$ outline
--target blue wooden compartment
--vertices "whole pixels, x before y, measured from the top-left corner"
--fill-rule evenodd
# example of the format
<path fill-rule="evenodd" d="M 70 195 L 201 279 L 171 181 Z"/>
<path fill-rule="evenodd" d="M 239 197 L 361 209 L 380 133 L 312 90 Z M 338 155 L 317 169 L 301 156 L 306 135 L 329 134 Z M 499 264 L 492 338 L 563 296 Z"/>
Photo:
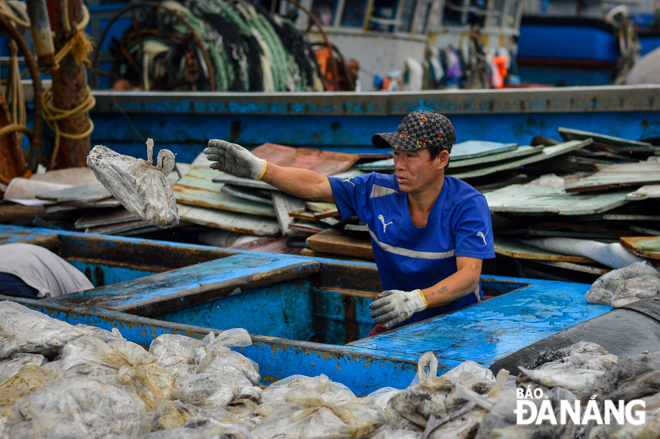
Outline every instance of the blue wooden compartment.
<path fill-rule="evenodd" d="M 109 329 L 117 327 L 128 340 L 147 346 L 160 334 L 177 333 L 199 338 L 211 331 L 243 326 L 252 335 L 254 345 L 238 350 L 258 363 L 265 384 L 298 373 L 315 376 L 322 373 L 347 385 L 358 394 L 366 394 L 383 386 L 406 387 L 414 377 L 417 361 L 424 352 L 433 351 L 439 359 L 443 372 L 469 359 L 486 366 L 531 344 L 609 311 L 610 307 L 588 304 L 584 297 L 589 285 L 484 275 L 482 282 L 491 300 L 370 338 L 364 338 L 373 326 L 368 307 L 380 288 L 376 266 L 370 263 L 344 262 L 319 258 L 225 250 L 202 246 L 44 229 L 29 229 L 12 226 L 0 226 L 0 243 L 29 242 L 46 245 L 91 275 L 98 285 L 95 289 L 59 298 L 38 300 L 9 298 L 72 324 L 83 323 Z"/>

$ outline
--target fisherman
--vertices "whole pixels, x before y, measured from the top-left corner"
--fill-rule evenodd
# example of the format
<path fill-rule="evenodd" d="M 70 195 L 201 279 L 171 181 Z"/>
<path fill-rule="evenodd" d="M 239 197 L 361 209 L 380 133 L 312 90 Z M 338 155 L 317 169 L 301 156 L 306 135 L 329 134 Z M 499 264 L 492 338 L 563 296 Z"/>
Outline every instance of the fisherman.
<path fill-rule="evenodd" d="M 445 175 L 456 136 L 452 124 L 445 116 L 429 111 L 415 111 L 405 117 L 394 133 L 373 134 L 372 143 L 379 148 L 394 148 L 395 175 L 373 173 L 349 178 L 325 177 L 305 169 L 282 167 L 258 158 L 241 146 L 220 140 L 210 140 L 205 152 L 213 168 L 239 176 L 262 180 L 283 191 L 302 198 L 335 203 L 342 218 L 357 216 L 367 227 L 371 236 L 373 252 L 384 290 L 370 306 L 377 325 L 369 335 L 419 321 L 482 301 L 483 293 L 479 279 L 483 260 L 495 257 L 490 213 L 485 197 L 467 183 Z"/>
<path fill-rule="evenodd" d="M 47 249 L 36 245 L 20 243 L 0 244 L 0 294 L 10 296 L 24 297 L 38 299 L 48 297 L 52 298 L 94 288 L 93 284 L 86 278 L 84 274 L 60 257 Z"/>

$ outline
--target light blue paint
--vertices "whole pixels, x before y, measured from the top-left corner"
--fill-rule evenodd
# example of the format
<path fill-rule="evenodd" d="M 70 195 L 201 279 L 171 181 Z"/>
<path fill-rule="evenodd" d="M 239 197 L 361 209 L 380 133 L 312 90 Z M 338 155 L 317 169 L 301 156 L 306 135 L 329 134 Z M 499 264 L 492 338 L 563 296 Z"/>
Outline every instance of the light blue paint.
<path fill-rule="evenodd" d="M 127 116 L 143 137 L 154 136 L 156 149 L 167 148 L 177 154 L 177 161 L 190 162 L 203 151 L 209 139 L 216 138 L 232 140 L 240 144 L 251 147 L 270 142 L 293 146 L 309 146 L 322 149 L 358 153 L 384 153 L 371 145 L 372 134 L 379 132 L 390 132 L 396 130 L 402 116 L 336 116 L 252 115 L 168 114 L 132 113 Z M 624 112 L 586 111 L 581 113 L 568 112 L 546 113 L 474 114 L 459 114 L 449 115 L 456 131 L 458 142 L 474 139 L 523 144 L 529 144 L 535 135 L 561 140 L 556 130 L 560 126 L 580 129 L 633 140 L 660 136 L 660 111 L 630 111 Z M 138 136 L 122 114 L 118 113 L 92 114 L 96 129 L 92 136 L 92 144 L 102 144 L 120 153 L 136 157 L 145 157 L 146 149 L 143 140 Z M 236 138 L 233 138 L 232 123 L 240 123 L 241 129 Z"/>
<path fill-rule="evenodd" d="M 175 296 L 202 287 L 251 275 L 265 271 L 288 267 L 295 269 L 298 264 L 304 263 L 304 259 L 283 255 L 263 254 L 259 257 L 243 255 L 236 255 L 163 273 L 156 274 L 149 277 L 132 280 L 116 286 L 111 285 L 97 289 L 47 300 L 62 304 L 73 304 L 96 303 L 100 301 L 108 308 L 119 309 L 146 306 L 149 301 L 170 299 Z"/>
<path fill-rule="evenodd" d="M 137 279 L 156 273 L 158 271 L 143 271 L 130 269 L 122 267 L 115 267 L 98 264 L 91 264 L 75 260 L 68 259 L 69 263 L 86 275 L 94 285 L 96 287 L 114 284 L 121 282 Z M 102 279 L 99 279 L 98 271 L 102 270 Z"/>
<path fill-rule="evenodd" d="M 314 330 L 312 316 L 312 303 L 309 282 L 304 280 L 286 282 L 263 288 L 243 292 L 224 298 L 185 308 L 177 311 L 154 316 L 155 319 L 185 324 L 192 324 L 219 330 L 224 330 L 239 327 L 246 329 L 250 334 L 261 334 L 289 339 L 307 341 L 314 335 Z"/>
<path fill-rule="evenodd" d="M 376 350 L 390 355 L 412 359 L 418 358 L 428 351 L 434 352 L 442 362 L 474 360 L 489 365 L 496 359 L 507 355 L 544 338 L 608 312 L 612 307 L 589 304 L 584 297 L 590 285 L 536 280 L 527 280 L 530 285 L 470 307 L 436 318 L 405 327 L 390 333 L 355 342 L 353 346 Z"/>

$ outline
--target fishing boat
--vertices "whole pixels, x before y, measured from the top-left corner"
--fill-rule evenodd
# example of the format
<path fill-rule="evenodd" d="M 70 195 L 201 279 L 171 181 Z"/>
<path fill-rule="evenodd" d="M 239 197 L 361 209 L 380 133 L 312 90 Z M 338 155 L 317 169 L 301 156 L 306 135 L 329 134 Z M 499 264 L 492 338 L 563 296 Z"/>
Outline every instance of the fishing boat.
<path fill-rule="evenodd" d="M 200 153 L 210 138 L 225 139 L 249 147 L 268 142 L 291 146 L 302 146 L 353 153 L 383 153 L 371 145 L 372 133 L 392 131 L 405 115 L 414 110 L 434 110 L 448 116 L 454 125 L 459 142 L 472 139 L 529 144 L 535 135 L 558 139 L 557 127 L 571 127 L 628 139 L 649 139 L 660 137 L 660 87 L 656 85 L 618 86 L 485 90 L 458 90 L 411 92 L 255 93 L 227 93 L 94 91 L 96 106 L 91 113 L 95 126 L 91 144 L 102 144 L 122 154 L 143 157 L 146 138 L 153 137 L 157 146 L 169 149 L 176 153 L 178 162 L 191 162 Z M 43 153 L 49 156 L 52 140 L 47 138 Z"/>
<path fill-rule="evenodd" d="M 30 229 L 14 226 L 0 226 L 0 243 L 25 242 L 50 248 L 86 274 L 95 285 L 94 289 L 58 298 L 35 300 L 0 296 L 5 300 L 13 300 L 58 319 L 74 324 L 85 324 L 107 329 L 118 328 L 126 339 L 147 346 L 160 334 L 180 334 L 200 338 L 212 331 L 243 327 L 251 334 L 254 344 L 239 351 L 259 364 L 264 384 L 295 374 L 314 376 L 322 374 L 347 385 L 358 394 L 366 394 L 385 386 L 405 388 L 414 377 L 418 359 L 427 351 L 435 352 L 443 372 L 469 359 L 490 366 L 525 348 L 580 324 L 607 314 L 610 306 L 588 304 L 584 298 L 589 285 L 484 275 L 481 279 L 487 301 L 372 337 L 365 338 L 373 325 L 368 306 L 381 289 L 376 266 L 371 263 L 349 262 L 310 257 L 224 250 L 202 246 L 45 229 Z"/>

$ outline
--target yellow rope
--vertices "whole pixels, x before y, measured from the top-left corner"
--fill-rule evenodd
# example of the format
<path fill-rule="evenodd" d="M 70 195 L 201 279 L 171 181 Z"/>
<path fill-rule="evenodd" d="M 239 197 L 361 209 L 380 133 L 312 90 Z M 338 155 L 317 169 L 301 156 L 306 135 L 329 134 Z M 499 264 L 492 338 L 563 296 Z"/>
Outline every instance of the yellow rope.
<path fill-rule="evenodd" d="M 49 169 L 54 167 L 57 155 L 59 151 L 61 137 L 76 140 L 80 140 L 90 135 L 94 129 L 93 121 L 89 118 L 89 128 L 82 133 L 74 134 L 62 131 L 59 126 L 58 121 L 65 119 L 70 119 L 82 117 L 94 107 L 96 102 L 91 92 L 90 86 L 86 86 L 87 96 L 81 104 L 71 109 L 67 110 L 59 109 L 52 104 L 52 86 L 46 89 L 42 95 L 43 117 L 47 124 L 55 133 L 55 140 L 54 149 L 51 158 Z"/>
<path fill-rule="evenodd" d="M 28 136 L 32 136 L 32 130 L 27 127 L 27 126 L 19 124 L 10 124 L 0 128 L 0 137 L 13 132 L 20 132 L 30 135 Z"/>
<path fill-rule="evenodd" d="M 14 15 L 9 6 L 5 1 L 0 1 L 0 13 L 23 28 L 30 28 L 30 23 Z"/>
<path fill-rule="evenodd" d="M 43 91 L 42 97 L 43 117 L 47 124 L 55 133 L 55 139 L 53 151 L 48 169 L 53 169 L 60 147 L 60 141 L 62 137 L 74 140 L 81 140 L 91 135 L 94 129 L 93 120 L 89 119 L 89 127 L 82 133 L 73 134 L 62 131 L 57 121 L 82 117 L 94 107 L 96 102 L 90 88 L 86 86 L 87 95 L 84 101 L 74 108 L 67 110 L 59 109 L 53 105 L 52 86 Z M 57 70 L 62 60 L 70 53 L 75 58 L 77 62 L 84 63 L 87 67 L 92 66 L 86 55 L 94 49 L 92 45 L 85 35 L 84 30 L 89 22 L 90 17 L 88 9 L 83 4 L 83 16 L 81 22 L 76 25 L 77 30 L 54 56 L 54 64 L 41 70 Z"/>

